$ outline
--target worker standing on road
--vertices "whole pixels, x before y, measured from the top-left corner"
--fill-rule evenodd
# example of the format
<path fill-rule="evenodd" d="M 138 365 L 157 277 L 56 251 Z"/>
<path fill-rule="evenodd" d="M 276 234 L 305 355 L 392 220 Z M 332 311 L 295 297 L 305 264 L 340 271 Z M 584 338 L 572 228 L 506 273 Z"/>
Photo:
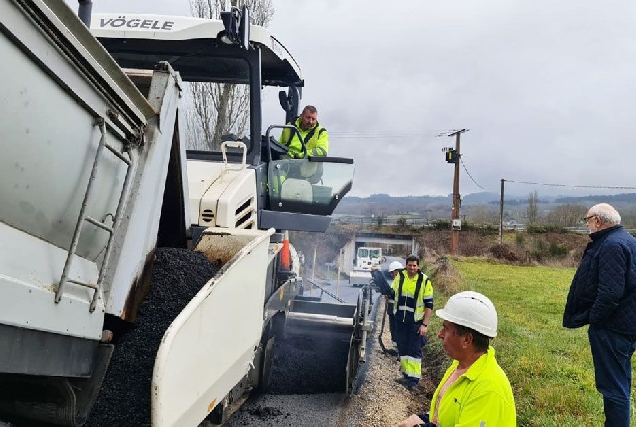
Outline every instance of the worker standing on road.
<path fill-rule="evenodd" d="M 396 276 L 391 285 L 395 296 L 394 308 L 395 324 L 395 335 L 398 348 L 401 369 L 406 387 L 413 390 L 417 385 L 421 376 L 421 367 L 422 349 L 426 342 L 426 336 L 429 320 L 433 307 L 433 288 L 430 280 L 419 268 L 419 258 L 415 255 L 409 255 L 406 259 L 406 272 L 400 271 Z"/>
<path fill-rule="evenodd" d="M 327 130 L 318 123 L 317 118 L 317 109 L 311 105 L 307 105 L 303 110 L 301 115 L 292 123 L 287 124 L 295 126 L 300 132 L 300 136 L 304 142 L 307 152 L 307 156 L 327 156 L 329 145 Z M 289 148 L 289 156 L 293 158 L 303 158 L 304 155 L 301 141 L 297 132 L 293 132 L 289 129 L 283 129 L 280 139 L 281 143 Z"/>
<path fill-rule="evenodd" d="M 435 312 L 443 321 L 443 326 L 438 336 L 442 341 L 444 352 L 454 360 L 443 376 L 431 400 L 430 413 L 411 416 L 400 423 L 397 427 L 412 427 L 416 426 L 429 427 L 482 426 L 491 427 L 516 427 L 516 409 L 511 386 L 505 373 L 498 364 L 495 357 L 495 350 L 490 345 L 490 339 L 497 335 L 497 312 L 492 302 L 485 296 L 476 292 L 466 291 L 451 296 L 444 308 Z"/>
<path fill-rule="evenodd" d="M 389 319 L 389 323 L 390 335 L 393 347 L 393 350 L 388 351 L 391 355 L 397 355 L 397 344 L 395 330 L 395 318 L 394 309 L 395 301 L 394 292 L 390 285 L 387 282 L 383 273 L 380 269 L 372 269 L 372 281 L 378 288 L 381 294 L 386 297 L 386 301 L 385 312 Z M 395 279 L 399 272 L 403 270 L 404 266 L 398 261 L 394 261 L 389 264 L 388 271 L 392 278 Z"/>
<path fill-rule="evenodd" d="M 387 297 L 387 312 L 389 320 L 390 335 L 394 348 L 397 349 L 397 345 L 395 329 L 395 315 L 394 311 L 395 301 L 395 296 L 393 292 Z M 389 266 L 388 270 L 391 275 L 394 279 L 405 267 L 398 261 L 393 261 Z"/>

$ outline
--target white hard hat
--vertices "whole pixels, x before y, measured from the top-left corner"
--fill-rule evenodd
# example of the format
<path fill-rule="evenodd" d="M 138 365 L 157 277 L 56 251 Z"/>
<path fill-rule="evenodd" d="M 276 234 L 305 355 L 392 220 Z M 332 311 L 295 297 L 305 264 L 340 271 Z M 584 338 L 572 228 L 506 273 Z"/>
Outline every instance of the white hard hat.
<path fill-rule="evenodd" d="M 479 293 L 471 291 L 464 291 L 451 296 L 447 302 L 444 308 L 436 311 L 436 315 L 442 319 L 474 330 L 492 338 L 496 337 L 497 333 L 497 313 L 493 303 L 485 296 Z"/>
<path fill-rule="evenodd" d="M 398 261 L 394 261 L 390 263 L 388 270 L 390 272 L 392 272 L 396 270 L 400 270 L 404 268 L 402 264 Z"/>

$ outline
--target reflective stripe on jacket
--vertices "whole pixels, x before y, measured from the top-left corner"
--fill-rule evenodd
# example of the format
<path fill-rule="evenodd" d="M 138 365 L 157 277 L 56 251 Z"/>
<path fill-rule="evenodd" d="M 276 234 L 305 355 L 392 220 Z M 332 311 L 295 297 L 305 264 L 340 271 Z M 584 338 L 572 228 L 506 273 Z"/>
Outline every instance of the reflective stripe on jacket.
<path fill-rule="evenodd" d="M 407 273 L 400 271 L 393 281 L 391 286 L 395 293 L 394 312 L 396 316 L 396 320 L 408 323 L 421 323 L 424 317 L 426 307 L 433 309 L 433 287 L 428 277 L 423 272 L 418 272 L 413 279 L 409 278 Z M 421 283 L 418 295 L 415 295 L 416 292 L 418 279 L 420 279 Z M 402 287 L 400 294 L 400 281 L 403 280 Z"/>
<path fill-rule="evenodd" d="M 313 128 L 306 130 L 300 129 L 301 120 L 299 116 L 293 124 L 299 131 L 301 136 L 305 142 L 308 156 L 327 156 L 329 143 L 327 130 L 317 123 Z M 280 140 L 281 143 L 289 148 L 290 157 L 299 158 L 303 158 L 303 150 L 301 141 L 299 140 L 298 133 L 294 132 L 290 129 L 283 129 Z M 293 132 L 293 136 L 290 136 Z"/>

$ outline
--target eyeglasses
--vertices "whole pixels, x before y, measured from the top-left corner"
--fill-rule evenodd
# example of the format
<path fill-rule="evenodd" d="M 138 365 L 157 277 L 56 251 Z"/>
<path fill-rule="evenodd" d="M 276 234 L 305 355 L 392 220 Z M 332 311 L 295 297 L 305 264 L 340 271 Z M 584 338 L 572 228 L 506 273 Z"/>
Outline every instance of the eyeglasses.
<path fill-rule="evenodd" d="M 597 215 L 592 215 L 582 218 L 582 222 L 586 223 L 591 219 L 595 217 L 597 217 Z"/>

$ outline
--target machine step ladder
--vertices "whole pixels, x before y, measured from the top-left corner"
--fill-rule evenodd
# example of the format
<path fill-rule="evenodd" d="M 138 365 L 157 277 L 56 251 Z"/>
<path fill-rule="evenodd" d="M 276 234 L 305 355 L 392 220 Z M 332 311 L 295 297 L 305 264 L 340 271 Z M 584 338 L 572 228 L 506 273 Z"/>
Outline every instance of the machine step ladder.
<path fill-rule="evenodd" d="M 128 197 L 132 167 L 132 157 L 128 158 L 116 148 L 106 142 L 106 123 L 103 118 L 99 118 L 96 124 L 99 128 L 101 134 L 86 191 L 81 207 L 71 244 L 55 296 L 55 302 L 59 303 L 64 293 L 64 286 L 68 282 L 90 288 L 94 290 L 89 309 L 90 313 L 95 310 L 107 266 L 111 252 L 114 235 L 120 223 L 121 212 Z M 117 205 L 116 212 L 112 219 L 112 226 L 107 225 L 104 221 L 100 221 L 87 214 L 87 207 L 93 191 L 101 154 L 104 148 L 108 149 L 115 156 L 127 165 L 125 177 Z M 85 221 L 107 232 L 109 235 L 102 263 L 99 269 L 97 283 L 90 283 L 68 277 L 77 248 L 81 232 Z M 123 152 L 127 152 L 129 147 L 125 146 Z M 113 215 L 107 214 L 105 218 Z"/>

